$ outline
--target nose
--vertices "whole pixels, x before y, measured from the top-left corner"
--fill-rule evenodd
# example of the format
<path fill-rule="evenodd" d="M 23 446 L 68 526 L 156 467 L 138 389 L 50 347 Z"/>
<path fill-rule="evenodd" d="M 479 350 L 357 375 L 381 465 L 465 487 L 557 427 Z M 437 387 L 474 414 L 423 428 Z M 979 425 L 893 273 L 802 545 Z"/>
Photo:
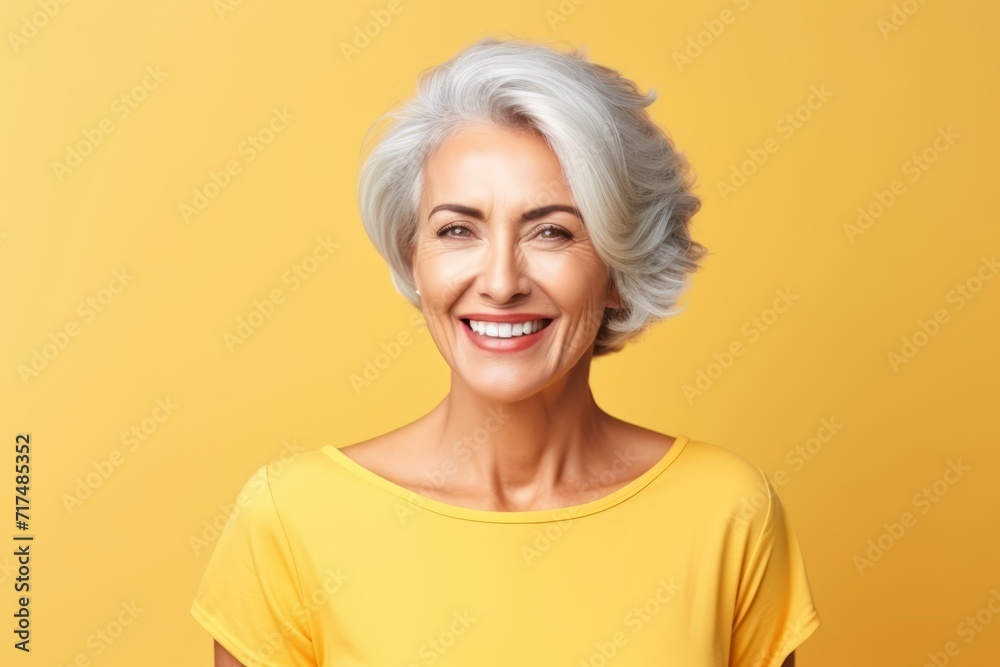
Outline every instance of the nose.
<path fill-rule="evenodd" d="M 498 303 L 506 303 L 519 294 L 526 294 L 529 288 L 524 255 L 518 247 L 513 234 L 497 234 L 485 246 L 481 272 L 482 296 L 487 297 Z"/>

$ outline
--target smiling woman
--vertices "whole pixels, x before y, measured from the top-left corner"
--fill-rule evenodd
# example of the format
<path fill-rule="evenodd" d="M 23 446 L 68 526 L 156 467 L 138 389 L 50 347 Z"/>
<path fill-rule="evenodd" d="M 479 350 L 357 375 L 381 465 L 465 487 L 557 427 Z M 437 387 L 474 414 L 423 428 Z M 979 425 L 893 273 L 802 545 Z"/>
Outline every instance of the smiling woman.
<path fill-rule="evenodd" d="M 608 68 L 530 41 L 485 38 L 422 76 L 416 97 L 388 116 L 396 121 L 363 161 L 359 191 L 362 220 L 398 291 L 421 310 L 435 344 L 451 371 L 451 389 L 430 412 L 413 422 L 363 442 L 302 453 L 276 475 L 263 465 L 240 493 L 244 501 L 223 532 L 190 611 L 216 640 L 216 665 L 581 665 L 721 667 L 775 667 L 793 664 L 793 651 L 820 625 L 797 539 L 775 489 L 760 468 L 728 449 L 681 434 L 662 434 L 611 416 L 596 403 L 588 381 L 592 359 L 621 349 L 652 323 L 678 313 L 677 301 L 706 250 L 689 236 L 689 221 L 699 207 L 686 161 L 644 110 L 655 98 Z"/>
<path fill-rule="evenodd" d="M 594 247 L 562 172 L 560 162 L 540 132 L 524 130 L 510 130 L 490 125 L 474 125 L 453 133 L 424 162 L 420 205 L 410 261 L 414 283 L 420 287 L 425 319 L 442 355 L 478 393 L 511 404 L 535 395 L 554 378 L 565 377 L 593 345 L 602 321 L 593 315 L 621 306 L 607 266 Z"/>

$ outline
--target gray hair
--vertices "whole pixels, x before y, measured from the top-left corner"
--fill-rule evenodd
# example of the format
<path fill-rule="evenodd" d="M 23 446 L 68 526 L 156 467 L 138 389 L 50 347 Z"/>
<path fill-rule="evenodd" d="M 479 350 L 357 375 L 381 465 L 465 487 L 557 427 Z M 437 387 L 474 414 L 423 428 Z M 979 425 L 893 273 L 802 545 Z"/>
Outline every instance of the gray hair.
<path fill-rule="evenodd" d="M 416 236 L 424 160 L 453 132 L 471 124 L 489 124 L 513 130 L 532 129 L 544 136 L 558 159 L 595 250 L 607 266 L 623 307 L 603 309 L 593 355 L 615 352 L 654 322 L 679 314 L 678 301 L 688 285 L 686 278 L 709 251 L 689 236 L 689 220 L 700 208 L 688 162 L 644 109 L 658 98 L 654 90 L 641 95 L 635 83 L 607 67 L 587 61 L 586 49 L 563 53 L 527 40 L 487 37 L 477 41 L 441 65 L 420 72 L 415 97 L 380 117 L 365 135 L 358 184 L 360 212 L 365 231 L 389 267 L 395 289 L 419 309 L 420 302 L 412 280 L 412 259 Z M 396 122 L 376 141 L 375 130 L 390 118 Z"/>

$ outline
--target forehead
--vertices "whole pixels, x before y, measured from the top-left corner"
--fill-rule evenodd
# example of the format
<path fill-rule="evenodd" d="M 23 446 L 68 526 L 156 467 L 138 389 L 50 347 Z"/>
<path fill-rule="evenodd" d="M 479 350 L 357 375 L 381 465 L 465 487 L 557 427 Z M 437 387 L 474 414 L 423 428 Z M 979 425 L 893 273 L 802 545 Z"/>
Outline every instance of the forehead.
<path fill-rule="evenodd" d="M 533 130 L 513 130 L 486 125 L 477 125 L 457 131 L 444 140 L 425 162 L 423 167 L 424 199 L 466 194 L 473 196 L 503 190 L 522 193 L 543 192 L 554 193 L 567 191 L 560 162 L 543 135 Z"/>

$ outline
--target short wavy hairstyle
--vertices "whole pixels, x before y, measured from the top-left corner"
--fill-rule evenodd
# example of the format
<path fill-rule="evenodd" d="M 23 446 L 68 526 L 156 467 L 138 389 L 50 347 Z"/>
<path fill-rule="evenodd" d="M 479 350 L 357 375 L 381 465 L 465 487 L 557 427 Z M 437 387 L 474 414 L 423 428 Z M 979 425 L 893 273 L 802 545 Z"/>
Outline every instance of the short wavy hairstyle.
<path fill-rule="evenodd" d="M 397 291 L 419 309 L 420 301 L 411 278 L 424 161 L 453 132 L 469 125 L 489 124 L 511 130 L 534 130 L 543 136 L 555 154 L 598 256 L 604 261 L 621 298 L 621 308 L 604 308 L 594 346 L 594 357 L 617 351 L 651 324 L 682 312 L 677 304 L 708 248 L 690 238 L 689 221 L 701 206 L 689 164 L 665 132 L 652 121 L 645 109 L 657 99 L 656 91 L 641 94 L 635 83 L 611 68 L 587 61 L 586 48 L 566 52 L 519 38 L 484 37 L 442 64 L 419 73 L 415 96 L 377 118 L 364 137 L 358 183 L 359 210 L 366 233 L 389 266 L 391 279 Z"/>

